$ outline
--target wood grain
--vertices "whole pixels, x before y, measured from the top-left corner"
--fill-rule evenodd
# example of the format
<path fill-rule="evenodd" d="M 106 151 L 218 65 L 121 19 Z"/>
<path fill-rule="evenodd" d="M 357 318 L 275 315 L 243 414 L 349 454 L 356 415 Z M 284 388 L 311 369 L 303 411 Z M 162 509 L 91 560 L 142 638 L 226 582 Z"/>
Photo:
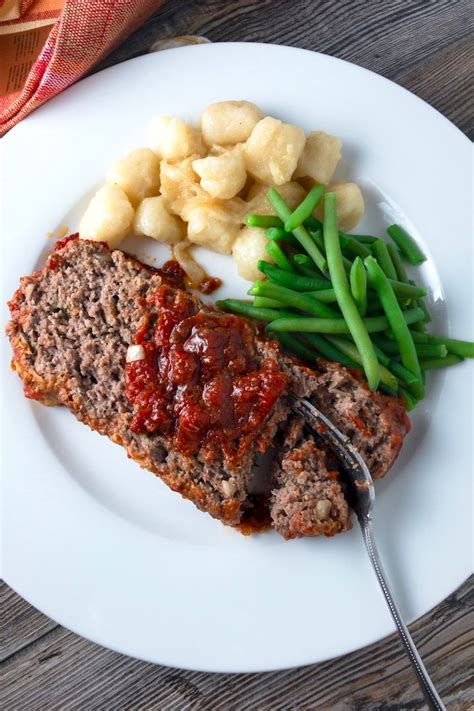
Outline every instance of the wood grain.
<path fill-rule="evenodd" d="M 56 623 L 44 616 L 19 596 L 2 581 L 0 581 L 0 663 L 14 653 L 19 651 L 38 638 L 56 627 Z"/>
<path fill-rule="evenodd" d="M 352 709 L 376 710 L 423 709 L 423 702 L 415 679 L 396 635 L 362 650 L 319 665 L 281 672 L 261 674 L 211 674 L 171 669 L 133 660 L 93 644 L 58 626 L 45 633 L 38 613 L 31 608 L 31 629 L 37 629 L 38 639 L 9 657 L 2 666 L 3 709 L 46 709 L 50 711 L 72 709 L 105 710 L 144 709 L 214 711 L 281 711 L 319 709 L 347 710 Z M 473 626 L 474 579 L 470 578 L 457 592 L 410 627 L 429 670 L 448 708 L 454 711 L 464 711 L 474 706 L 474 670 L 469 655 L 474 641 Z"/>
<path fill-rule="evenodd" d="M 0 654 L 2 681 L 0 707 L 6 711 L 70 709 L 192 711 L 303 711 L 316 709 L 382 711 L 424 708 L 416 682 L 396 636 L 330 662 L 300 669 L 264 674 L 220 675 L 177 670 L 144 663 L 101 648 L 56 625 L 4 585 L 0 585 Z M 437 108 L 470 137 L 474 139 L 472 85 L 473 74 L 472 3 L 468 0 L 241 0 L 168 0 L 160 10 L 97 67 L 95 71 L 147 52 L 155 40 L 183 34 L 203 35 L 213 41 L 252 41 L 291 45 L 322 52 L 359 64 L 401 84 Z M 472 662 L 474 581 L 471 577 L 455 594 L 410 627 L 428 668 L 449 709 L 466 711 L 474 708 L 474 671 Z"/>
<path fill-rule="evenodd" d="M 470 0 L 242 0 L 232 2 L 219 0 L 168 0 L 157 14 L 153 16 L 119 48 L 96 68 L 101 69 L 146 52 L 157 39 L 185 34 L 203 35 L 214 42 L 230 41 L 265 42 L 300 47 L 332 55 L 363 66 L 392 80 L 412 91 L 443 113 L 472 139 L 474 138 L 472 89 L 474 69 L 472 6 Z"/>

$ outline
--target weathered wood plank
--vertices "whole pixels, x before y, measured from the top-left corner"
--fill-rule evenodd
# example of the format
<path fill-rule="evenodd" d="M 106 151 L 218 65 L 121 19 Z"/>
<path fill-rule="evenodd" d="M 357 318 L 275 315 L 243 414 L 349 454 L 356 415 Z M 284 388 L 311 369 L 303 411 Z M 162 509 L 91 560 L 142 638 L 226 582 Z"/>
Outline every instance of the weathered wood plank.
<path fill-rule="evenodd" d="M 423 705 L 418 686 L 396 635 L 360 651 L 319 665 L 284 672 L 232 675 L 191 672 L 160 667 L 127 658 L 82 639 L 59 626 L 5 661 L 3 676 L 3 708 L 10 709 L 113 710 L 138 709 L 225 711 L 283 711 L 311 709 L 422 709 Z M 473 624 L 474 578 L 467 583 L 434 610 L 412 625 L 411 629 L 428 668 L 448 707 L 457 711 L 464 711 L 474 704 L 473 680 L 474 676 L 470 653 L 474 639 Z"/>
<path fill-rule="evenodd" d="M 0 580 L 0 662 L 4 661 L 7 657 L 23 648 L 56 627 L 57 623 L 49 619 L 16 594 L 12 589 Z"/>
<path fill-rule="evenodd" d="M 103 68 L 146 52 L 157 39 L 184 34 L 204 35 L 212 41 L 248 41 L 284 44 L 326 53 L 356 63 L 395 81 L 418 95 L 443 113 L 472 138 L 474 134 L 472 122 L 472 84 L 474 61 L 472 42 L 472 4 L 467 0 L 438 0 L 431 2 L 416 0 L 392 0 L 388 3 L 371 0 L 291 0 L 240 0 L 232 3 L 219 0 L 168 0 L 162 8 L 98 67 Z"/>

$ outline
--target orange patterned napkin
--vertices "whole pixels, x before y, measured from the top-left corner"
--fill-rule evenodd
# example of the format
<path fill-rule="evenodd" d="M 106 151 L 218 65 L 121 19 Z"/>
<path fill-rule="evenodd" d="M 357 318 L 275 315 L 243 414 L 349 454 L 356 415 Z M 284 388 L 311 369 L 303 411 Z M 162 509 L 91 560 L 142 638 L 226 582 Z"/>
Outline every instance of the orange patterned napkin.
<path fill-rule="evenodd" d="M 2 58 L 0 76 L 0 137 L 37 107 L 75 82 L 156 11 L 163 0 L 40 0 L 0 0 L 0 54 Z M 57 18 L 51 30 L 51 23 Z"/>

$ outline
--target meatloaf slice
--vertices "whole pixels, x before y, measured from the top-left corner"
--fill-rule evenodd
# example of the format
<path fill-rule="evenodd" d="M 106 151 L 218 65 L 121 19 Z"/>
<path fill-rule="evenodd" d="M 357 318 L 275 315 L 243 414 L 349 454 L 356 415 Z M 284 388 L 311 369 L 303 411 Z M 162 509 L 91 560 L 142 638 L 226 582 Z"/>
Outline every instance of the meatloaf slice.
<path fill-rule="evenodd" d="M 273 465 L 274 489 L 271 496 L 270 509 L 273 527 L 286 539 L 304 536 L 316 536 L 322 534 L 328 537 L 351 528 L 350 511 L 340 483 L 337 465 L 326 451 L 317 446 L 313 438 L 306 433 L 300 418 L 290 418 L 283 431 L 283 441 L 277 452 Z"/>
<path fill-rule="evenodd" d="M 156 308 L 152 297 L 163 287 L 166 280 L 157 270 L 149 268 L 118 250 L 110 252 L 104 245 L 77 239 L 62 244 L 48 259 L 43 269 L 21 279 L 21 284 L 10 303 L 11 317 L 7 330 L 13 349 L 12 366 L 23 380 L 25 395 L 48 405 L 66 405 L 80 421 L 125 447 L 129 456 L 142 466 L 158 475 L 171 488 L 191 500 L 202 510 L 230 525 L 239 523 L 248 505 L 248 483 L 257 450 L 265 450 L 272 440 L 278 424 L 287 418 L 288 409 L 283 400 L 277 401 L 238 461 L 225 461 L 217 450 L 212 458 L 204 456 L 200 451 L 189 456 L 179 451 L 160 432 L 133 431 L 132 423 L 136 411 L 124 393 L 127 346 L 134 343 L 137 331 L 148 315 L 156 319 Z M 256 368 L 271 361 L 278 370 L 278 346 L 259 338 L 254 325 L 243 319 Z M 228 315 L 206 307 L 194 296 L 171 287 L 167 291 L 182 297 L 194 312 L 203 312 L 227 319 Z"/>
<path fill-rule="evenodd" d="M 158 475 L 166 484 L 227 525 L 238 526 L 251 517 L 253 501 L 249 491 L 252 467 L 257 454 L 277 444 L 274 490 L 271 499 L 273 525 L 284 536 L 331 534 L 349 527 L 348 515 L 333 465 L 326 454 L 303 432 L 301 422 L 291 417 L 284 396 L 284 384 L 295 395 L 308 397 L 354 441 L 376 476 L 382 476 L 395 459 L 410 425 L 400 401 L 369 391 L 359 375 L 338 365 L 319 361 L 312 370 L 295 359 L 281 355 L 277 342 L 267 339 L 256 324 L 203 305 L 198 298 L 179 289 L 179 279 L 146 266 L 117 250 L 110 252 L 105 245 L 70 238 L 59 244 L 43 269 L 23 278 L 10 304 L 11 320 L 6 330 L 13 348 L 12 366 L 23 380 L 25 395 L 48 405 L 66 405 L 80 421 L 124 447 L 134 461 Z M 134 400 L 127 389 L 135 364 L 125 362 L 129 345 L 140 342 L 146 351 L 157 343 L 157 323 L 163 335 L 170 326 L 168 359 L 163 366 L 170 384 L 178 371 L 179 377 L 171 395 L 167 389 L 165 408 L 148 399 L 146 403 L 150 415 L 174 414 L 196 404 L 199 416 L 204 415 L 211 435 L 205 446 L 183 451 L 169 433 L 153 425 L 153 417 L 144 418 L 145 428 L 137 425 L 143 410 L 142 392 Z M 203 385 L 202 397 L 188 397 L 182 368 L 170 350 L 178 343 L 184 344 L 185 364 L 202 370 L 207 368 L 201 346 L 204 341 L 213 349 L 215 331 L 220 334 L 222 352 L 227 358 Z M 235 448 L 239 456 L 227 457 L 227 432 L 235 439 L 240 427 L 247 430 L 245 446 Z M 168 323 L 170 303 L 184 304 L 187 318 L 173 324 Z M 236 429 L 219 431 L 228 415 L 225 402 L 238 413 Z M 216 390 L 226 393 L 229 372 L 235 378 L 227 399 L 213 406 Z M 265 403 L 264 416 L 259 419 L 248 405 Z M 264 387 L 268 379 L 280 387 L 270 393 Z M 233 396 L 239 391 L 244 408 L 239 410 Z M 323 509 L 329 511 L 328 518 L 320 521 Z M 162 362 L 160 353 L 152 354 L 152 359 Z M 239 348 L 244 349 L 244 360 L 239 358 Z"/>
<path fill-rule="evenodd" d="M 410 429 L 410 423 L 403 405 L 399 399 L 387 396 L 379 392 L 371 393 L 365 380 L 359 371 L 350 370 L 336 363 L 319 360 L 315 368 L 317 386 L 313 391 L 311 398 L 313 404 L 335 424 L 350 440 L 363 457 L 374 479 L 383 477 L 399 454 L 404 438 Z"/>

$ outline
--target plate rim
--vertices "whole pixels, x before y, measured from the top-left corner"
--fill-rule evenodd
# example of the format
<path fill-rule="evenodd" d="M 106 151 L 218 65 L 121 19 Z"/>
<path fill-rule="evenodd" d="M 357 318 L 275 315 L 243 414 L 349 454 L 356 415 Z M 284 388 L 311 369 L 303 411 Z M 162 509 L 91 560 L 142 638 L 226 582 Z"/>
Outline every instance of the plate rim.
<path fill-rule="evenodd" d="M 209 52 L 220 46 L 225 46 L 238 47 L 248 49 L 249 45 L 265 48 L 268 47 L 277 47 L 279 51 L 288 51 L 313 55 L 334 61 L 370 74 L 388 83 L 394 85 L 400 90 L 413 97 L 441 117 L 450 130 L 454 128 L 459 135 L 466 141 L 466 148 L 470 141 L 466 135 L 436 109 L 419 97 L 395 82 L 366 68 L 343 59 L 305 49 L 283 45 L 262 43 L 232 42 L 226 42 L 224 43 L 212 43 L 208 45 L 197 45 L 190 47 L 182 47 L 163 50 L 158 55 L 163 53 L 190 52 Z M 71 88 L 81 85 L 89 80 L 97 81 L 97 77 L 102 77 L 105 73 L 115 71 L 120 64 L 127 64 L 134 61 L 138 64 L 143 61 L 150 61 L 149 57 L 155 57 L 156 55 L 145 54 L 125 61 L 106 68 L 90 76 L 84 78 L 74 84 Z M 168 666 L 167 662 L 158 662 L 154 659 L 138 656 L 126 651 L 119 647 L 103 641 L 99 637 L 95 638 L 88 634 L 85 638 L 120 653 L 131 657 L 165 665 Z M 392 632 L 388 631 L 382 638 L 378 634 L 369 642 L 364 641 L 360 646 L 353 648 L 348 652 L 341 652 L 336 655 L 332 655 L 325 657 L 320 657 L 317 662 L 308 661 L 307 664 L 311 664 L 323 662 L 345 653 L 355 652 L 368 645 L 386 638 Z M 25 129 L 28 124 L 28 116 L 25 120 L 13 128 L 2 140 L 8 144 L 12 136 L 16 137 L 18 133 Z M 195 666 L 190 666 L 180 665 L 179 668 L 193 670 L 197 670 L 206 672 L 215 671 L 233 671 L 226 668 L 217 670 L 204 667 L 201 669 Z M 30 604 L 35 607 L 37 606 L 30 601 L 28 594 L 24 595 L 22 591 L 16 589 L 15 585 L 11 585 L 8 580 L 4 578 L 7 583 Z M 86 636 L 75 627 L 60 621 L 60 624 L 77 634 L 83 637 Z M 281 666 L 264 667 L 264 671 L 289 669 L 291 665 L 284 664 Z M 254 672 L 258 671 L 255 666 L 251 666 L 247 669 L 239 669 L 236 673 Z M 44 613 L 56 620 L 58 619 L 56 615 L 52 616 L 48 611 Z M 461 585 L 469 578 L 469 572 L 466 577 L 460 584 Z M 431 611 L 441 600 L 430 608 Z M 52 102 L 46 102 L 44 106 L 48 106 Z M 41 112 L 43 107 L 37 109 Z M 37 110 L 32 115 L 37 115 Z M 426 614 L 427 610 L 421 614 Z M 418 616 L 413 619 L 419 619 Z M 298 664 L 299 667 L 304 664 Z M 6 247 L 3 245 L 2 250 Z M 36 608 L 42 610 L 42 608 Z"/>

